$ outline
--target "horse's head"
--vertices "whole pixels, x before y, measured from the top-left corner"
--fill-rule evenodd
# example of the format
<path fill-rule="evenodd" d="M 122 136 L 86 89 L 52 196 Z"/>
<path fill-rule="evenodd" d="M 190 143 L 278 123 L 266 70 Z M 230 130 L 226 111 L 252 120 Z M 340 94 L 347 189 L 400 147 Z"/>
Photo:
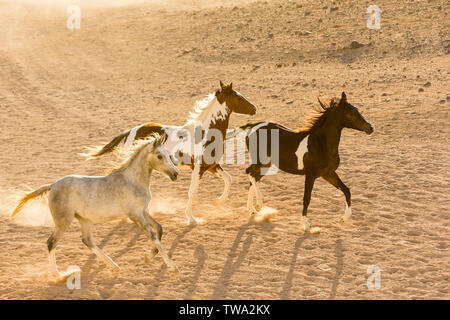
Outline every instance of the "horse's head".
<path fill-rule="evenodd" d="M 221 88 L 217 90 L 215 94 L 217 99 L 221 104 L 225 102 L 228 108 L 232 111 L 237 112 L 235 113 L 254 115 L 256 112 L 256 107 L 242 96 L 239 92 L 235 91 L 232 87 L 232 83 L 229 85 L 225 85 L 220 81 Z"/>
<path fill-rule="evenodd" d="M 172 161 L 167 149 L 164 146 L 165 136 L 156 135 L 147 159 L 149 167 L 158 171 L 164 174 L 169 177 L 172 181 L 176 181 L 179 171 L 176 167 Z"/>
<path fill-rule="evenodd" d="M 336 104 L 335 109 L 340 121 L 341 125 L 346 128 L 356 129 L 357 130 L 366 132 L 367 134 L 371 134 L 374 130 L 372 123 L 364 119 L 364 118 L 360 113 L 357 108 L 352 105 L 348 103 L 347 98 L 345 92 L 342 92 L 341 99 L 337 102 L 330 102 Z"/>

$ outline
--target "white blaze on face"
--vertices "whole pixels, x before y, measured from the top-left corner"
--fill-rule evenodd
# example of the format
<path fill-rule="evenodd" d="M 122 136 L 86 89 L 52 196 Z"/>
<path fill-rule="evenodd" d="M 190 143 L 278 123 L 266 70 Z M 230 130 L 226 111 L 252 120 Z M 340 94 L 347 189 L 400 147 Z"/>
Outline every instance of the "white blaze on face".
<path fill-rule="evenodd" d="M 298 169 L 301 170 L 304 168 L 303 158 L 304 154 L 308 151 L 308 139 L 309 135 L 308 135 L 301 141 L 295 153 L 298 159 Z"/>

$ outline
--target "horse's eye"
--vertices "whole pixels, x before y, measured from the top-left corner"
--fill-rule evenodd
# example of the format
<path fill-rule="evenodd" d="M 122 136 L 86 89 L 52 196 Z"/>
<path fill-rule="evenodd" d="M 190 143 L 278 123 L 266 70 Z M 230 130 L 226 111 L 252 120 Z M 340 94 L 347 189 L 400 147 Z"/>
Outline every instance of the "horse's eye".
<path fill-rule="evenodd" d="M 162 158 L 162 155 L 158 155 L 157 158 L 160 160 L 162 160 L 163 156 Z"/>

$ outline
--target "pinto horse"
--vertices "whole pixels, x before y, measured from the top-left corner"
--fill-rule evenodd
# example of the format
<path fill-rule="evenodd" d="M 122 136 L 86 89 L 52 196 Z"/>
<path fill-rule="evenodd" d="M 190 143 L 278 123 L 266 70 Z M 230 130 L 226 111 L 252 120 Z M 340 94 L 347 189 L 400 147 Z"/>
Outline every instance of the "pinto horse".
<path fill-rule="evenodd" d="M 254 215 L 253 198 L 256 192 L 257 205 L 256 212 L 262 207 L 262 194 L 257 185 L 264 175 L 261 169 L 273 168 L 273 166 L 287 173 L 305 176 L 302 219 L 303 230 L 313 233 L 320 232 L 320 228 L 311 228 L 307 218 L 307 211 L 314 183 L 317 178 L 322 177 L 331 184 L 343 192 L 346 199 L 346 210 L 340 222 L 344 223 L 351 217 L 351 196 L 349 188 L 343 183 L 336 172 L 340 161 L 338 150 L 342 129 L 347 128 L 363 131 L 368 134 L 372 133 L 374 129 L 372 124 L 364 119 L 356 107 L 348 103 L 346 95 L 343 91 L 339 101 L 331 100 L 328 106 L 318 98 L 322 110 L 312 110 L 312 114 L 306 119 L 307 123 L 306 127 L 298 130 L 293 130 L 272 122 L 262 122 L 244 125 L 236 130 L 229 137 L 234 136 L 243 131 L 247 132 L 246 145 L 249 150 L 249 139 L 265 139 L 255 144 L 258 153 L 251 165 L 245 170 L 251 182 L 248 197 L 247 207 L 250 215 Z M 267 144 L 266 152 L 270 156 L 268 161 L 262 161 L 260 152 L 261 142 Z M 272 130 L 278 130 L 278 145 L 274 147 L 271 135 Z M 274 152 L 278 152 L 278 164 L 274 164 L 272 160 Z M 260 134 L 265 131 L 263 136 Z"/>
<path fill-rule="evenodd" d="M 232 84 L 226 86 L 220 80 L 220 88 L 213 94 L 208 95 L 204 100 L 198 102 L 188 121 L 182 126 L 173 126 L 155 123 L 143 124 L 122 133 L 114 138 L 107 144 L 101 148 L 93 148 L 88 155 L 92 157 L 99 157 L 111 152 L 122 142 L 127 146 L 135 140 L 143 139 L 154 133 L 166 136 L 165 146 L 169 151 L 174 162 L 178 166 L 191 168 L 192 173 L 187 205 L 185 212 L 188 224 L 195 224 L 196 221 L 191 212 L 192 202 L 197 192 L 199 181 L 206 171 L 223 179 L 225 185 L 223 193 L 214 203 L 219 204 L 227 199 L 231 184 L 231 177 L 221 166 L 219 153 L 223 155 L 223 142 L 228 126 L 231 112 L 253 115 L 256 113 L 256 107 L 242 96 L 239 92 L 234 90 Z M 212 161 L 205 161 L 204 153 L 206 149 L 216 138 L 220 138 L 222 153 L 218 152 Z M 218 131 L 220 137 L 209 138 L 208 132 Z"/>

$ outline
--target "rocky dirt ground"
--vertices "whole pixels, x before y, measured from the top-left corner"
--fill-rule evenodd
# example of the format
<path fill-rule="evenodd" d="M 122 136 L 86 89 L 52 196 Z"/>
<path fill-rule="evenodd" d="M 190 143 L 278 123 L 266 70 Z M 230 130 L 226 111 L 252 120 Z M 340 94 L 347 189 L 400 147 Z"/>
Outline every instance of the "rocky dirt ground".
<path fill-rule="evenodd" d="M 449 74 L 450 30 L 448 1 L 333 1 L 118 1 L 69 1 L 81 7 L 81 29 L 69 30 L 66 26 L 68 1 L 0 1 L 0 231 L 0 299 L 427 299 L 450 298 L 449 244 L 450 220 Z M 222 181 L 208 174 L 202 181 L 193 214 L 204 221 L 196 227 L 186 226 L 183 213 L 190 177 L 185 171 L 175 184 L 157 173 L 152 180 L 152 214 L 166 229 L 162 243 L 182 271 L 178 276 L 168 272 L 160 256 L 147 265 L 142 257 L 150 244 L 134 225 L 121 221 L 95 225 L 97 244 L 123 268 L 119 274 L 108 269 L 80 241 L 79 226 L 74 222 L 57 249 L 58 267 L 81 266 L 81 290 L 71 290 L 49 282 L 46 241 L 52 229 L 44 220 L 49 211 L 37 201 L 13 221 L 8 220 L 14 196 L 27 185 L 34 188 L 71 173 L 102 175 L 112 157 L 86 162 L 79 155 L 84 146 L 105 143 L 120 132 L 147 121 L 182 125 L 195 102 L 218 87 L 220 80 L 229 82 L 259 108 L 255 117 L 232 114 L 231 127 L 258 120 L 272 120 L 293 128 L 301 127 L 305 111 L 316 104 L 318 94 L 337 96 L 344 90 L 350 100 L 376 128 L 371 136 L 345 129 L 341 142 L 341 164 L 338 172 L 353 194 L 353 217 L 343 228 L 337 224 L 344 211 L 344 196 L 322 180 L 316 181 L 309 212 L 310 222 L 323 229 L 319 235 L 306 235 L 299 229 L 304 177 L 281 173 L 262 180 L 261 187 L 266 205 L 279 211 L 270 222 L 257 223 L 249 220 L 245 208 L 248 182 L 243 165 L 224 165 L 234 179 L 229 201 L 220 208 L 211 203 L 222 192 Z M 377 4 L 381 10 L 381 30 L 369 30 L 366 25 L 368 5 Z M 370 264 L 380 267 L 381 289 L 369 290 L 366 284 Z"/>

